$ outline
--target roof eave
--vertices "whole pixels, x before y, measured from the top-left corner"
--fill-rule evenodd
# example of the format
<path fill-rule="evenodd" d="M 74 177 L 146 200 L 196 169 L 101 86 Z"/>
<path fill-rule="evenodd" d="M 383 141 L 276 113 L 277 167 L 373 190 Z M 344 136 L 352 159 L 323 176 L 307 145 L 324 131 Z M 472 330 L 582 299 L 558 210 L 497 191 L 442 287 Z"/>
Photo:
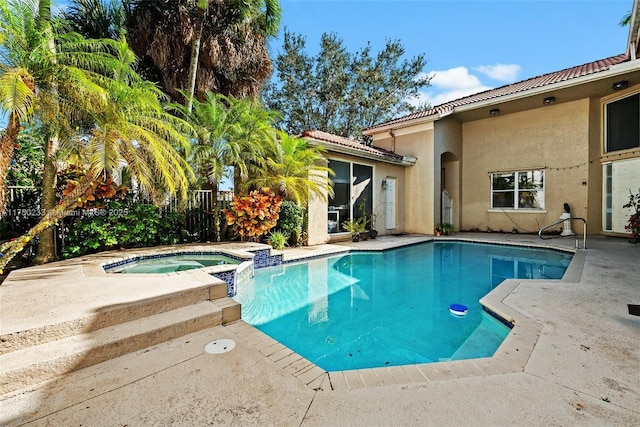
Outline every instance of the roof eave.
<path fill-rule="evenodd" d="M 628 61 L 611 66 L 608 70 L 583 76 L 560 82 L 546 85 L 511 94 L 489 99 L 466 105 L 455 107 L 451 113 L 471 111 L 478 109 L 485 108 L 508 102 L 535 96 L 549 92 L 572 87 L 597 81 L 603 79 L 625 74 L 635 70 L 640 70 L 640 61 Z"/>
<path fill-rule="evenodd" d="M 365 151 L 359 150 L 358 149 L 329 142 L 307 137 L 307 139 L 313 143 L 318 145 L 330 152 L 343 154 L 355 157 L 393 164 L 407 166 L 415 164 L 415 159 L 412 163 L 410 159 L 405 159 L 406 156 L 401 158 L 394 158 Z"/>
<path fill-rule="evenodd" d="M 430 122 L 435 122 L 447 116 L 460 112 L 472 111 L 478 109 L 490 107 L 507 102 L 518 100 L 538 95 L 549 92 L 580 85 L 628 73 L 633 71 L 640 70 L 640 61 L 636 60 L 631 60 L 619 64 L 613 65 L 607 70 L 559 82 L 546 85 L 536 88 L 529 89 L 514 93 L 484 100 L 465 105 L 455 107 L 446 113 L 440 113 L 418 118 L 385 125 L 363 131 L 363 134 L 370 136 L 377 134 Z"/>
<path fill-rule="evenodd" d="M 363 130 L 363 134 L 368 136 L 372 136 L 376 134 L 388 132 L 391 130 L 395 130 L 400 129 L 406 127 L 413 126 L 425 123 L 434 122 L 447 115 L 447 114 L 436 113 L 436 114 L 426 116 L 418 118 L 386 125 L 381 126 Z"/>

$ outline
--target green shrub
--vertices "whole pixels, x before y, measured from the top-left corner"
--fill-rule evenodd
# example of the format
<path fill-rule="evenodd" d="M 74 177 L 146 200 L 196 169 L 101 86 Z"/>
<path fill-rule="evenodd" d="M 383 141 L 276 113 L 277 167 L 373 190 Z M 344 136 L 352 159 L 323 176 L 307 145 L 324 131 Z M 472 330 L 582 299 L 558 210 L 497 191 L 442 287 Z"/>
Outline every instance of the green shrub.
<path fill-rule="evenodd" d="M 282 250 L 286 246 L 288 246 L 287 242 L 290 236 L 286 233 L 279 231 L 275 231 L 270 233 L 267 239 L 268 244 L 270 244 L 272 248 L 278 250 Z"/>
<path fill-rule="evenodd" d="M 134 202 L 127 198 L 123 201 L 109 201 L 103 209 L 82 210 L 78 220 L 71 224 L 69 232 L 66 238 L 63 256 L 68 258 L 111 249 L 120 248 L 146 247 L 150 246 L 175 244 L 180 242 L 180 231 L 182 227 L 182 216 L 174 211 L 163 215 L 161 211 L 157 206 Z"/>
<path fill-rule="evenodd" d="M 8 198 L 4 213 L 0 218 L 0 235 L 2 240 L 19 237 L 24 234 L 30 229 L 38 223 L 40 216 L 40 190 L 33 188 L 24 188 L 16 191 L 16 197 L 12 200 Z"/>
<path fill-rule="evenodd" d="M 300 207 L 293 202 L 288 200 L 281 202 L 279 218 L 275 229 L 281 230 L 285 234 L 289 236 L 288 243 L 292 246 L 298 246 L 301 242 L 303 231 L 303 225 L 304 209 Z"/>

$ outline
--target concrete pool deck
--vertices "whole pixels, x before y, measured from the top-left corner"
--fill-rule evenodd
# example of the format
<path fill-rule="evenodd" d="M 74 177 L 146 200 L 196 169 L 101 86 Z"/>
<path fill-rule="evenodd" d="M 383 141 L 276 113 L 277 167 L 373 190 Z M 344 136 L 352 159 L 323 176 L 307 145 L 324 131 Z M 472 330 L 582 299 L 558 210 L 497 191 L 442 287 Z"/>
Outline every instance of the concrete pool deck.
<path fill-rule="evenodd" d="M 450 362 L 439 364 L 442 369 L 388 368 L 316 376 L 311 367 L 295 367 L 301 362 L 284 349 L 269 344 L 262 334 L 241 321 L 210 327 L 66 374 L 54 380 L 0 396 L 0 425 L 305 425 L 600 425 L 633 426 L 640 425 L 640 317 L 627 314 L 627 304 L 640 304 L 640 245 L 631 245 L 624 239 L 590 237 L 562 281 L 509 280 L 487 296 L 488 304 L 501 305 L 507 316 L 517 316 L 516 326 L 525 323 L 538 332 L 505 341 L 509 349 L 501 348 L 493 363 L 483 364 L 484 359 L 474 359 L 460 367 Z M 74 260 L 27 269 L 12 274 L 0 288 L 0 336 L 28 325 L 49 324 L 138 298 L 147 298 L 157 289 L 143 278 L 127 279 L 128 288 L 108 289 L 108 279 L 92 275 L 90 261 Z M 393 236 L 360 242 L 287 249 L 284 260 L 312 257 L 350 249 L 384 249 L 431 238 L 423 236 Z M 457 233 L 454 238 L 574 249 L 575 238 L 543 240 L 531 235 Z M 203 348 L 208 342 L 224 337 L 236 341 L 236 347 L 226 354 L 207 354 Z M 195 273 L 183 274 L 195 281 L 206 279 Z M 182 281 L 173 281 L 174 286 L 185 286 Z"/>

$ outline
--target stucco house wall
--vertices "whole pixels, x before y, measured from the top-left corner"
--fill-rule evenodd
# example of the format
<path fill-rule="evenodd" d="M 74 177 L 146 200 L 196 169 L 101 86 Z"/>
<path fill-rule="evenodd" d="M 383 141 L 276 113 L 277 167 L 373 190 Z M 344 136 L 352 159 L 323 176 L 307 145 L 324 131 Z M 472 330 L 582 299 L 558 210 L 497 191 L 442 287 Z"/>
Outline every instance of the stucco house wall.
<path fill-rule="evenodd" d="M 536 232 L 539 228 L 557 221 L 562 213 L 564 202 L 570 204 L 572 216 L 586 217 L 588 202 L 589 160 L 589 99 L 577 101 L 464 123 L 463 128 L 464 149 L 463 154 L 464 167 L 462 173 L 463 191 L 461 211 L 461 229 L 500 230 L 511 232 L 514 227 L 521 232 Z M 491 209 L 491 173 L 529 170 L 544 169 L 545 193 L 545 210 L 533 210 Z"/>
<path fill-rule="evenodd" d="M 328 240 L 327 229 L 328 225 L 327 210 L 327 194 L 323 192 L 324 198 L 320 195 L 312 195 L 309 199 L 307 203 L 308 224 L 307 231 L 307 245 L 318 245 L 326 243 Z M 327 176 L 329 172 L 319 172 L 317 176 L 320 179 Z"/>
<path fill-rule="evenodd" d="M 604 107 L 599 97 L 594 97 L 589 100 L 589 159 L 599 159 L 596 161 L 590 161 L 588 171 L 588 175 L 587 198 L 588 202 L 586 216 L 588 227 L 588 232 L 600 231 L 602 227 L 603 193 L 602 165 L 599 160 L 603 153 L 603 119 L 604 115 L 603 111 Z"/>
<path fill-rule="evenodd" d="M 433 230 L 434 216 L 432 207 L 433 203 L 433 194 L 435 186 L 433 170 L 434 166 L 433 143 L 434 134 L 432 125 L 418 133 L 410 133 L 411 129 L 404 130 L 404 132 L 397 132 L 394 136 L 375 142 L 376 146 L 385 147 L 391 145 L 395 146 L 395 151 L 410 156 L 418 158 L 414 166 L 404 168 L 404 185 L 398 189 L 398 193 L 402 196 L 405 202 L 404 211 L 404 232 L 411 233 L 423 233 L 430 234 Z"/>
<path fill-rule="evenodd" d="M 442 199 L 440 189 L 444 189 L 450 194 L 453 201 L 453 224 L 456 229 L 460 229 L 461 224 L 460 219 L 462 195 L 462 185 L 461 187 L 462 171 L 463 148 L 462 141 L 462 124 L 454 118 L 446 118 L 435 123 L 435 148 L 434 160 L 435 164 L 434 177 L 436 184 L 434 187 L 435 191 L 433 201 L 435 216 L 435 223 L 444 222 L 448 222 L 447 218 L 441 218 L 442 209 L 441 204 Z"/>
<path fill-rule="evenodd" d="M 373 207 L 376 218 L 375 228 L 380 235 L 385 235 L 405 232 L 406 228 L 405 220 L 406 210 L 406 194 L 404 190 L 406 188 L 405 173 L 405 167 L 391 164 L 379 163 L 374 168 L 374 203 Z M 386 207 L 386 203 L 395 203 L 396 214 L 393 228 L 387 228 Z M 383 187 L 383 181 L 390 178 L 395 179 L 396 189 L 394 199 Z"/>

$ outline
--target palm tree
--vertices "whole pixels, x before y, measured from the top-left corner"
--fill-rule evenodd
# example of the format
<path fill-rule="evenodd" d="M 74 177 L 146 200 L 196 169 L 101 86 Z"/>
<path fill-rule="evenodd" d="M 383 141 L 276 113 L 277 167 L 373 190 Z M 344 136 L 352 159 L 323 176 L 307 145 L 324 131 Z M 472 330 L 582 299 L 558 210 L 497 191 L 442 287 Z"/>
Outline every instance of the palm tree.
<path fill-rule="evenodd" d="M 46 134 L 45 157 L 42 187 L 42 211 L 54 209 L 55 201 L 57 162 L 56 155 L 60 140 L 69 137 L 72 133 L 71 123 L 73 118 L 90 113 L 105 97 L 105 91 L 98 83 L 111 68 L 115 59 L 110 53 L 116 42 L 87 40 L 75 33 L 60 34 L 54 27 L 51 17 L 49 0 L 30 1 L 26 0 L 0 1 L 0 33 L 3 39 L 0 58 L 0 106 L 10 119 L 2 141 L 2 160 L 0 164 L 0 178 L 4 184 L 6 166 L 11 160 L 16 137 L 21 127 L 35 120 L 42 124 Z M 55 259 L 53 229 L 47 229 L 40 239 L 38 259 L 41 263 Z"/>
<path fill-rule="evenodd" d="M 187 91 L 186 104 L 188 111 L 192 111 L 193 99 L 195 95 L 195 89 L 199 58 L 204 22 L 209 4 L 209 0 L 196 0 L 196 10 L 194 20 L 194 30 L 195 35 L 192 42 L 189 66 L 189 71 L 187 83 Z"/>
<path fill-rule="evenodd" d="M 285 131 L 278 131 L 278 142 L 273 153 L 267 160 L 267 170 L 253 170 L 250 178 L 243 183 L 243 188 L 251 188 L 268 187 L 277 189 L 284 198 L 294 201 L 299 206 L 306 205 L 310 197 L 317 197 L 325 200 L 329 196 L 333 196 L 333 189 L 330 176 L 334 174 L 331 169 L 323 165 L 327 162 L 322 155 L 323 149 L 318 146 L 310 146 L 307 140 L 290 136 Z"/>
<path fill-rule="evenodd" d="M 178 193 L 181 199 L 186 199 L 190 182 L 194 180 L 194 175 L 190 166 L 180 152 L 187 152 L 191 141 L 195 136 L 194 129 L 185 121 L 171 114 L 163 108 L 161 101 L 167 97 L 155 84 L 141 79 L 134 69 L 136 58 L 123 39 L 118 45 L 119 49 L 115 54 L 119 61 L 118 66 L 113 68 L 109 79 L 104 79 L 103 84 L 110 96 L 109 101 L 97 112 L 92 115 L 95 125 L 92 138 L 88 146 L 91 166 L 95 169 L 112 173 L 122 165 L 126 163 L 128 174 L 135 179 L 141 191 L 157 198 L 159 190 L 165 190 L 171 193 Z"/>
<path fill-rule="evenodd" d="M 263 80 L 271 74 L 272 66 L 266 44 L 268 39 L 277 34 L 280 20 L 280 8 L 278 0 L 228 0 L 224 1 L 188 0 L 124 0 L 126 25 L 132 48 L 141 59 L 141 71 L 147 79 L 160 82 L 163 89 L 173 100 L 181 102 L 194 94 L 198 99 L 204 100 L 206 92 L 210 91 L 243 98 L 247 96 L 258 97 Z"/>
<path fill-rule="evenodd" d="M 205 179 L 216 195 L 220 183 L 232 166 L 237 179 L 244 179 L 248 177 L 250 163 L 264 164 L 264 160 L 269 147 L 275 143 L 275 132 L 272 126 L 277 119 L 277 115 L 261 107 L 256 101 L 249 99 L 237 99 L 208 91 L 203 102 L 194 99 L 192 112 L 185 106 L 175 103 L 174 108 L 195 128 L 198 136 L 191 160 L 197 176 Z M 214 195 L 214 227 L 216 240 L 220 240 L 220 208 L 216 197 Z"/>
<path fill-rule="evenodd" d="M 88 38 L 96 39 L 105 38 L 119 39 L 125 31 L 125 18 L 124 9 L 120 0 L 73 0 L 60 16 L 70 24 L 70 29 Z"/>
<path fill-rule="evenodd" d="M 31 27 L 34 23 L 33 19 L 29 21 L 30 26 L 23 25 L 21 21 L 22 16 L 31 10 L 25 9 L 10 8 L 5 0 L 0 0 L 0 32 L 3 42 L 0 51 L 0 73 L 0 107 L 8 116 L 7 126 L 2 136 L 0 144 L 0 212 L 4 211 L 5 195 L 4 189 L 7 171 L 12 159 L 15 145 L 22 123 L 29 121 L 33 116 L 33 101 L 36 95 L 35 79 L 29 67 L 25 67 L 21 60 L 26 51 L 20 44 L 28 36 L 20 30 L 34 31 L 33 37 L 38 37 L 37 31 Z M 22 35 L 26 37 L 15 38 Z M 13 48 L 18 45 L 18 49 Z"/>
<path fill-rule="evenodd" d="M 135 57 L 123 40 L 119 43 L 112 43 L 112 50 L 115 60 L 111 64 L 109 76 L 102 76 L 100 83 L 105 95 L 93 111 L 91 116 L 94 124 L 91 128 L 91 138 L 85 149 L 87 173 L 71 193 L 63 197 L 55 208 L 48 210 L 37 225 L 15 241 L 6 243 L 0 247 L 0 271 L 30 240 L 65 216 L 68 211 L 85 202 L 87 192 L 101 176 L 111 175 L 124 164 L 143 190 L 153 194 L 160 188 L 179 193 L 185 198 L 193 174 L 185 159 L 180 156 L 178 150 L 186 148 L 193 136 L 192 129 L 187 123 L 171 115 L 163 109 L 159 99 L 162 94 L 156 86 L 140 79 L 133 69 Z"/>

